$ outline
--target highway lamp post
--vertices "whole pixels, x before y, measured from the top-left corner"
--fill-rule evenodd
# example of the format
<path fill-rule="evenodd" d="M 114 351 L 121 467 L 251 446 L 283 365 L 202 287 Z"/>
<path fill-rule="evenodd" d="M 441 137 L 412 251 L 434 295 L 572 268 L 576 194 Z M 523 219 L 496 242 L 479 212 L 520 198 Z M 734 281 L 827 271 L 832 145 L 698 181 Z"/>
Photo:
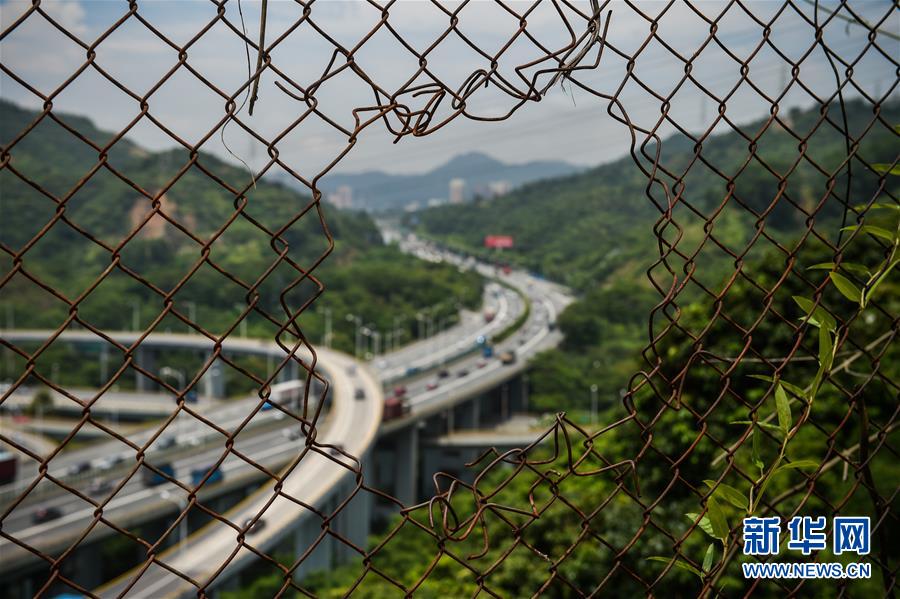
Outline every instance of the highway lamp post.
<path fill-rule="evenodd" d="M 355 324 L 355 344 L 354 353 L 355 357 L 360 358 L 361 356 L 362 335 L 361 331 L 362 327 L 362 318 L 359 316 L 351 313 L 346 315 L 346 320 Z"/>
<path fill-rule="evenodd" d="M 187 301 L 186 305 L 188 312 L 188 317 L 189 321 L 193 324 L 197 322 L 196 317 L 196 303 L 192 301 Z M 188 333 L 194 333 L 195 331 L 192 326 L 188 325 Z"/>
<path fill-rule="evenodd" d="M 140 328 L 140 304 L 139 300 L 132 300 L 132 331 L 138 332 Z"/>
<path fill-rule="evenodd" d="M 184 392 L 186 377 L 180 370 L 166 366 L 160 369 L 160 377 L 173 377 L 178 380 L 179 388 L 179 392 Z M 184 418 L 180 418 L 176 415 L 177 420 L 176 431 L 176 439 L 184 436 Z"/>
<path fill-rule="evenodd" d="M 392 350 L 397 348 L 400 339 L 401 331 L 399 324 L 406 319 L 402 316 L 393 316 L 393 328 L 391 337 L 392 341 Z"/>
<path fill-rule="evenodd" d="M 381 352 L 381 333 L 375 329 L 372 333 L 374 346 L 374 354 L 378 356 Z"/>
<path fill-rule="evenodd" d="M 598 405 L 597 404 L 597 397 L 598 387 L 595 383 L 590 386 L 591 400 L 591 406 L 590 421 L 592 425 L 596 425 Z"/>
<path fill-rule="evenodd" d="M 246 316 L 243 316 L 240 321 L 239 327 L 240 333 L 239 333 L 242 338 L 245 338 L 247 335 L 247 320 Z M 235 304 L 235 306 L 238 310 L 240 314 L 243 314 L 244 306 L 240 304 Z"/>
<path fill-rule="evenodd" d="M 421 341 L 423 338 L 423 326 L 424 316 L 421 311 L 416 313 L 417 329 L 416 327 L 417 336 L 417 340 Z"/>
<path fill-rule="evenodd" d="M 362 357 L 367 360 L 371 360 L 373 356 L 372 352 L 370 350 L 370 345 L 371 339 L 373 332 L 367 325 L 360 328 L 360 338 L 364 337 L 366 338 L 365 349 L 364 355 Z"/>
<path fill-rule="evenodd" d="M 183 556 L 186 550 L 187 546 L 188 528 L 187 515 L 185 512 L 187 508 L 187 498 L 183 503 L 172 497 L 172 494 L 167 490 L 160 493 L 160 498 L 173 504 L 183 515 L 183 516 L 179 524 L 179 557 Z"/>
<path fill-rule="evenodd" d="M 323 344 L 326 348 L 331 348 L 332 342 L 332 309 L 327 307 L 322 309 L 324 316 L 324 321 Z"/>

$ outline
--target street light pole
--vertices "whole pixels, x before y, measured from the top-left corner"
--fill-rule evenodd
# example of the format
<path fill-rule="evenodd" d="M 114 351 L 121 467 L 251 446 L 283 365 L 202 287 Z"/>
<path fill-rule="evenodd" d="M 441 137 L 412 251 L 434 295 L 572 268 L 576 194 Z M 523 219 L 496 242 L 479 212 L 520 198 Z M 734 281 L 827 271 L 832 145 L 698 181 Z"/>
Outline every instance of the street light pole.
<path fill-rule="evenodd" d="M 597 415 L 597 395 L 598 387 L 595 383 L 590 386 L 591 400 L 591 417 L 590 421 L 592 425 L 596 425 Z"/>
<path fill-rule="evenodd" d="M 325 322 L 324 323 L 323 345 L 328 348 L 331 348 L 332 342 L 332 309 L 325 307 L 327 308 L 323 308 Z"/>
<path fill-rule="evenodd" d="M 140 326 L 140 306 L 138 300 L 132 300 L 132 331 L 138 332 Z"/>
<path fill-rule="evenodd" d="M 179 556 L 183 556 L 187 548 L 188 526 L 188 515 L 184 513 L 187 508 L 187 502 L 186 498 L 182 508 L 182 503 L 172 497 L 170 492 L 166 490 L 161 493 L 160 498 L 173 504 L 184 514 L 179 524 Z"/>
<path fill-rule="evenodd" d="M 167 366 L 160 368 L 160 377 L 175 377 L 178 381 L 180 393 L 184 391 L 186 378 L 184 374 L 179 370 Z M 184 418 L 175 417 L 179 419 L 176 425 L 177 430 L 176 435 L 176 443 L 178 437 L 183 437 L 185 425 Z"/>
<path fill-rule="evenodd" d="M 362 338 L 361 330 L 362 326 L 362 318 L 354 314 L 351 313 L 346 315 L 346 321 L 355 323 L 356 328 L 355 333 L 355 357 L 359 358 L 361 350 Z"/>
<path fill-rule="evenodd" d="M 186 304 L 188 311 L 188 319 L 192 324 L 196 323 L 196 303 L 192 301 L 188 301 Z M 192 326 L 188 325 L 188 333 L 196 333 Z"/>

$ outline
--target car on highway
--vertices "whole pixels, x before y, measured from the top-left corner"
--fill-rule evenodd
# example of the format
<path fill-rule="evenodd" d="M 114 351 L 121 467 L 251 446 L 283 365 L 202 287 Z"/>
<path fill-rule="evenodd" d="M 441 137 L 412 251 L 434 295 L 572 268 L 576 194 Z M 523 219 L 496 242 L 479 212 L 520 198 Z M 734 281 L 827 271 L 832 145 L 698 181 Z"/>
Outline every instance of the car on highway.
<path fill-rule="evenodd" d="M 114 454 L 100 459 L 95 462 L 95 467 L 99 469 L 106 470 L 110 469 L 121 463 L 125 461 L 125 456 L 122 454 Z"/>
<path fill-rule="evenodd" d="M 90 470 L 91 466 L 90 462 L 84 461 L 71 466 L 69 470 L 69 474 L 75 475 L 84 473 Z"/>
<path fill-rule="evenodd" d="M 440 384 L 436 381 L 431 381 L 426 384 L 426 390 L 430 391 L 438 388 Z"/>
<path fill-rule="evenodd" d="M 62 515 L 62 511 L 56 507 L 38 507 L 32 514 L 32 522 L 35 524 L 39 524 L 51 521 L 60 518 Z"/>
<path fill-rule="evenodd" d="M 330 447 L 329 448 L 329 453 L 334 456 L 340 456 L 344 454 L 340 453 L 345 449 L 343 444 L 337 443 Z"/>
<path fill-rule="evenodd" d="M 266 525 L 266 521 L 262 518 L 257 519 L 255 523 L 253 522 L 253 518 L 247 518 L 243 523 L 243 527 L 247 529 L 247 534 L 251 535 L 255 534 L 264 529 Z"/>
<path fill-rule="evenodd" d="M 354 399 L 358 400 L 362 400 L 365 399 L 366 395 L 364 389 L 360 388 L 356 388 L 354 394 Z"/>
<path fill-rule="evenodd" d="M 176 439 L 174 435 L 167 435 L 159 438 L 157 442 L 157 449 L 167 449 L 172 447 L 176 445 Z"/>
<path fill-rule="evenodd" d="M 505 365 L 510 365 L 516 362 L 516 356 L 514 352 L 508 351 L 504 351 L 506 352 L 501 353 L 499 357 L 501 363 Z"/>
<path fill-rule="evenodd" d="M 442 369 L 438 372 L 437 376 L 440 378 L 446 378 L 450 376 L 450 371 L 446 369 Z"/>
<path fill-rule="evenodd" d="M 112 490 L 113 486 L 112 481 L 98 478 L 95 478 L 87 488 L 87 494 L 91 496 L 95 496 L 107 493 Z"/>
<path fill-rule="evenodd" d="M 304 436 L 302 430 L 298 427 L 291 427 L 293 428 L 286 429 L 282 431 L 282 435 L 291 440 L 298 440 Z"/>
<path fill-rule="evenodd" d="M 487 361 L 483 360 L 480 360 L 476 362 L 475 366 L 477 369 L 481 369 L 485 367 L 487 365 Z"/>
<path fill-rule="evenodd" d="M 463 369 L 457 372 L 457 377 L 461 378 L 469 375 L 469 373 L 468 369 Z"/>
<path fill-rule="evenodd" d="M 401 385 L 394 387 L 394 395 L 397 397 L 403 397 L 407 393 L 407 389 L 406 386 Z"/>

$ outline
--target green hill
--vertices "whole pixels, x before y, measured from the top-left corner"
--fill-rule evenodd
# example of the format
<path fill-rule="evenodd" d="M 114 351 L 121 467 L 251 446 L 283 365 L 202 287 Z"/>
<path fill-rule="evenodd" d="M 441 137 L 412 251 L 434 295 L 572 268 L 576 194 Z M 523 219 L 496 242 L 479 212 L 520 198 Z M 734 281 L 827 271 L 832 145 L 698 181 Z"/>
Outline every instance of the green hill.
<path fill-rule="evenodd" d="M 652 228 L 661 213 L 646 196 L 647 180 L 629 156 L 576 175 L 529 184 L 503 197 L 467 205 L 445 205 L 406 216 L 407 225 L 450 246 L 479 255 L 513 262 L 585 292 L 614 278 L 635 278 L 653 262 L 658 253 Z M 738 254 L 756 231 L 755 221 L 759 218 L 772 238 L 785 241 L 804 226 L 806 215 L 825 192 L 828 177 L 810 161 L 828 170 L 836 169 L 846 155 L 843 138 L 827 122 L 817 127 L 819 111 L 794 110 L 786 117 L 792 128 L 806 139 L 798 139 L 774 123 L 762 134 L 763 120 L 742 127 L 749 135 L 759 135 L 755 141 L 732 132 L 713 136 L 703 143 L 703 161 L 695 161 L 692 141 L 680 134 L 662 142 L 661 164 L 679 174 L 693 161 L 683 186 L 686 191 L 673 210 L 673 218 L 684 230 L 680 248 L 694 249 L 703 234 L 704 218 L 712 219 L 710 231 L 732 251 Z M 870 162 L 882 162 L 894 153 L 891 144 L 895 134 L 879 123 L 865 137 L 858 155 Z M 865 202 L 877 186 L 877 178 L 855 163 L 853 197 Z M 874 115 L 860 102 L 847 103 L 850 132 L 858 137 Z M 515 236 L 515 248 L 496 255 L 482 247 L 485 235 L 502 234 Z M 882 105 L 882 117 L 889 123 L 900 122 L 900 101 Z M 817 219 L 840 216 L 841 212 L 838 202 L 830 197 Z M 765 214 L 779 187 L 779 175 L 789 174 L 782 198 Z M 751 142 L 756 146 L 756 154 L 768 167 L 756 160 L 746 163 Z M 710 250 L 710 259 L 733 261 L 723 251 Z M 678 189 L 675 180 L 660 173 L 660 179 L 672 189 Z M 719 206 L 733 184 L 733 197 L 721 210 Z M 841 123 L 836 105 L 827 117 Z M 843 195 L 844 181 L 837 179 L 834 191 Z M 657 185 L 652 192 L 659 202 L 664 195 Z M 652 156 L 656 147 L 650 146 L 646 153 Z M 667 238 L 676 233 L 670 226 Z"/>
<path fill-rule="evenodd" d="M 464 252 L 519 265 L 576 288 L 583 296 L 560 315 L 559 324 L 566 337 L 560 351 L 547 352 L 534 362 L 532 405 L 548 411 L 587 405 L 590 385 L 597 384 L 602 398 L 613 399 L 635 371 L 635 357 L 647 341 L 647 314 L 660 298 L 650 287 L 646 272 L 660 255 L 653 228 L 661 213 L 646 195 L 647 181 L 630 156 L 576 175 L 534 183 L 498 199 L 460 206 L 441 206 L 406 216 L 406 224 L 423 235 Z M 748 134 L 760 134 L 755 143 L 756 154 L 764 163 L 747 160 L 751 141 L 733 132 L 713 136 L 703 144 L 704 161 L 696 161 L 685 178 L 681 200 L 672 210 L 673 220 L 681 228 L 678 247 L 683 256 L 670 255 L 670 263 L 682 280 L 690 255 L 696 252 L 693 279 L 712 289 L 720 288 L 725 275 L 734 271 L 735 256 L 743 255 L 746 263 L 771 259 L 765 252 L 774 241 L 791 248 L 806 228 L 807 212 L 812 212 L 828 186 L 829 171 L 836 171 L 846 156 L 843 138 L 827 122 L 817 126 L 819 111 L 792 110 L 788 117 L 792 129 L 804 137 L 800 140 L 776 125 L 761 133 L 763 121 L 743 127 Z M 877 122 L 858 148 L 858 156 L 870 163 L 889 162 L 896 154 L 896 133 Z M 662 142 L 661 161 L 671 172 L 682 173 L 694 159 L 693 141 L 676 135 Z M 852 205 L 868 201 L 877 193 L 879 177 L 854 160 Z M 837 236 L 843 209 L 835 197 L 830 195 L 816 217 L 817 230 Z M 872 119 L 871 109 L 858 102 L 847 103 L 847 117 L 852 136 L 859 137 Z M 481 247 L 485 235 L 507 234 L 515 237 L 515 248 L 498 252 Z M 889 123 L 900 123 L 900 101 L 883 104 L 881 115 Z M 681 303 L 702 297 L 697 285 L 688 288 Z M 757 221 L 766 236 L 746 250 L 757 230 Z M 834 192 L 844 195 L 845 179 L 841 176 L 835 179 Z M 658 177 L 672 189 L 680 189 L 675 180 L 661 173 Z M 671 243 L 679 232 L 670 224 L 663 235 Z M 782 199 L 769 208 L 786 174 Z M 840 113 L 835 105 L 827 117 L 840 124 Z M 715 240 L 703 244 L 706 221 Z M 657 185 L 652 192 L 657 201 L 663 195 Z M 887 181 L 895 192 L 900 188 L 895 179 Z M 731 188 L 731 199 L 722 205 Z"/>
<path fill-rule="evenodd" d="M 327 289 L 315 306 L 332 310 L 335 346 L 353 351 L 354 329 L 344 316 L 353 312 L 384 332 L 400 325 L 408 342 L 414 336 L 416 311 L 444 302 L 436 311 L 447 317 L 457 312 L 457 302 L 471 306 L 480 304 L 481 284 L 479 277 L 414 259 L 383 245 L 378 230 L 367 215 L 323 208 L 321 219 L 309 196 L 264 180 L 248 189 L 244 206 L 233 189 L 247 187 L 250 174 L 202 151 L 192 159 L 186 149 L 151 153 L 125 138 L 118 141 L 104 154 L 99 150 L 114 138 L 82 117 L 59 113 L 46 117 L 21 137 L 39 113 L 0 101 L 0 141 L 9 151 L 9 163 L 0 170 L 0 265 L 10 279 L 0 289 L 4 326 L 54 328 L 64 323 L 74 302 L 80 323 L 107 329 L 131 329 L 136 318 L 143 329 L 157 319 L 156 330 L 188 331 L 187 324 L 164 310 L 171 294 L 172 308 L 214 334 L 223 334 L 250 302 L 256 306 L 244 325 L 247 333 L 271 338 L 278 330 L 271 320 L 283 322 L 314 296 L 318 287 L 309 280 L 300 283 L 301 269 L 311 269 L 329 248 L 323 221 L 334 238 L 334 252 L 312 273 L 323 281 Z M 301 318 L 304 332 L 316 343 L 322 340 L 324 316 L 310 309 Z M 152 216 L 152 197 L 159 197 L 160 215 Z M 97 145 L 92 147 L 69 130 Z"/>

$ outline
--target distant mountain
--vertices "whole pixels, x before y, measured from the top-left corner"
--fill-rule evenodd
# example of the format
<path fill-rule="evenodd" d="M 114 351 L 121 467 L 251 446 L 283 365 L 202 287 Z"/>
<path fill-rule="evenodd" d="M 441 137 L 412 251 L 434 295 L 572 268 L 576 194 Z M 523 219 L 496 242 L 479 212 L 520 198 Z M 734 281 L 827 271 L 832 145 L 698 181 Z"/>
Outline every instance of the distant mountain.
<path fill-rule="evenodd" d="M 643 269 L 653 261 L 658 250 L 652 230 L 659 213 L 646 196 L 647 180 L 628 157 L 565 177 L 531 183 L 495 200 L 462 206 L 447 205 L 424 210 L 404 218 L 407 225 L 460 250 L 495 259 L 495 252 L 482 248 L 485 235 L 498 234 L 514 236 L 515 247 L 502 252 L 502 260 L 514 262 L 585 292 L 612 278 L 631 280 L 643 277 Z M 789 116 L 793 130 L 809 136 L 802 145 L 783 128 L 770 125 L 755 143 L 755 160 L 748 161 L 747 138 L 733 131 L 712 136 L 703 143 L 707 163 L 696 162 L 681 183 L 685 190 L 672 212 L 684 247 L 699 246 L 706 235 L 705 223 L 685 202 L 708 217 L 719 243 L 728 244 L 733 255 L 740 255 L 758 228 L 757 220 L 764 219 L 766 236 L 789 245 L 805 228 L 809 213 L 817 210 L 818 221 L 842 215 L 841 204 L 830 195 L 821 210 L 815 207 L 827 185 L 827 173 L 838 169 L 846 155 L 843 137 L 831 126 L 822 126 L 819 109 L 794 109 Z M 855 156 L 870 163 L 889 162 L 896 154 L 896 134 L 882 124 L 877 124 L 866 136 Z M 692 162 L 694 142 L 680 134 L 663 140 L 661 162 L 679 174 Z M 857 203 L 870 199 L 879 185 L 879 177 L 857 162 L 850 196 Z M 857 138 L 870 126 L 871 108 L 858 100 L 845 105 L 851 133 Z M 883 103 L 879 114 L 885 123 L 900 123 L 900 101 Z M 730 269 L 733 261 L 728 253 L 706 247 L 702 258 L 708 262 L 718 260 Z M 741 127 L 746 132 L 764 131 L 764 119 Z M 677 183 L 659 172 L 657 176 L 673 189 Z M 781 194 L 782 181 L 776 173 L 791 173 Z M 897 183 L 890 179 L 887 184 L 895 192 Z M 845 189 L 842 174 L 837 189 Z M 722 205 L 723 196 L 732 200 Z M 838 106 L 830 114 L 839 114 Z"/>
<path fill-rule="evenodd" d="M 378 171 L 372 171 L 350 174 L 335 173 L 322 178 L 321 187 L 326 194 L 335 192 L 339 187 L 351 187 L 354 207 L 371 212 L 379 212 L 402 209 L 412 202 L 418 202 L 423 209 L 431 199 L 439 199 L 445 202 L 449 200 L 449 186 L 452 179 L 464 179 L 463 198 L 468 201 L 477 196 L 495 195 L 505 187 L 511 189 L 535 181 L 569 175 L 579 171 L 578 167 L 562 161 L 535 161 L 522 164 L 507 164 L 482 153 L 472 152 L 456 156 L 446 163 L 428 172 L 414 175 L 394 175 Z"/>

